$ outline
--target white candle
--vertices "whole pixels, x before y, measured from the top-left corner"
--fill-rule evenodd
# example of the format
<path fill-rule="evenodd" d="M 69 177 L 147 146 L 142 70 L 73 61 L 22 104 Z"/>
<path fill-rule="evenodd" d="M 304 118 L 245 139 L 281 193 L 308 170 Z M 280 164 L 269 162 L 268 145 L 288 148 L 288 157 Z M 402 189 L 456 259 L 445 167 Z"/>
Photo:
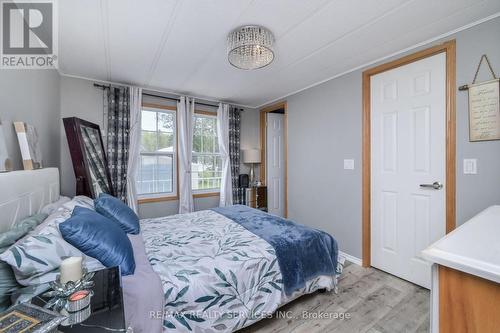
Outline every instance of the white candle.
<path fill-rule="evenodd" d="M 61 262 L 60 269 L 60 279 L 61 283 L 67 283 L 68 281 L 72 281 L 76 282 L 82 278 L 82 257 L 69 257 Z"/>

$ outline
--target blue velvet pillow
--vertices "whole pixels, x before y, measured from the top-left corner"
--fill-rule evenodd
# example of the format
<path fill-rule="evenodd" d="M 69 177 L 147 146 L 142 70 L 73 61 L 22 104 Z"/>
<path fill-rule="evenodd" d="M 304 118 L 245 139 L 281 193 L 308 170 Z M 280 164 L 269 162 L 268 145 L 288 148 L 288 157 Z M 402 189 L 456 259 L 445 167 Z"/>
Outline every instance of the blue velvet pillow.
<path fill-rule="evenodd" d="M 96 212 L 86 208 L 77 206 L 73 211 L 71 218 L 60 224 L 59 229 L 64 239 L 85 254 L 98 260 L 107 267 L 120 266 L 122 275 L 130 275 L 134 273 L 135 265 L 133 250 L 131 243 L 126 234 L 118 225 Z"/>
<path fill-rule="evenodd" d="M 133 234 L 137 234 L 140 232 L 140 228 L 139 219 L 132 209 L 129 208 L 125 203 L 118 199 L 110 195 L 101 192 L 98 199 L 95 200 L 95 210 L 102 215 L 117 223 L 126 233 Z"/>

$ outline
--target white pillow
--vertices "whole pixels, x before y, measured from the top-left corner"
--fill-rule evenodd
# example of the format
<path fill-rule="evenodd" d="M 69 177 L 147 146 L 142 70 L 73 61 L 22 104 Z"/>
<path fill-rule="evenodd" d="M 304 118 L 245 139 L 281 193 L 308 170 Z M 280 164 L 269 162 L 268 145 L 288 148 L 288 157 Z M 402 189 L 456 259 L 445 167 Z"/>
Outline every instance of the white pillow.
<path fill-rule="evenodd" d="M 12 266 L 16 279 L 20 284 L 25 286 L 32 285 L 54 281 L 59 271 L 60 262 L 66 257 L 73 256 L 80 256 L 84 258 L 83 264 L 89 272 L 105 268 L 97 259 L 87 256 L 64 240 L 58 228 L 59 224 L 71 217 L 74 207 L 79 206 L 94 209 L 93 200 L 87 197 L 82 196 L 78 196 L 69 201 L 64 203 L 49 216 L 31 233 L 14 244 L 0 256 L 0 259 Z"/>
<path fill-rule="evenodd" d="M 51 214 L 39 225 L 28 235 L 36 235 L 42 232 L 47 233 L 47 227 L 56 227 L 61 223 L 65 221 L 71 217 L 72 211 L 62 206 L 55 211 Z M 53 233 L 52 231 L 48 233 Z"/>
<path fill-rule="evenodd" d="M 63 259 L 72 256 L 83 256 L 84 265 L 90 272 L 104 267 L 97 259 L 86 256 L 77 249 L 68 243 L 58 233 L 41 233 L 41 234 L 29 236 L 16 243 L 2 254 L 0 255 L 0 259 L 11 265 L 17 281 L 22 285 L 26 286 L 39 284 L 54 281 L 59 273 L 59 268 Z"/>
<path fill-rule="evenodd" d="M 94 205 L 94 200 L 88 197 L 84 196 L 75 196 L 72 200 L 68 202 L 63 204 L 63 207 L 72 211 L 73 211 L 74 207 L 76 206 L 80 206 L 94 210 L 95 210 Z"/>
<path fill-rule="evenodd" d="M 61 198 L 57 201 L 53 203 L 47 205 L 42 208 L 40 212 L 49 215 L 53 214 L 54 212 L 64 204 L 72 200 L 68 197 L 62 196 L 59 197 Z"/>
<path fill-rule="evenodd" d="M 76 196 L 72 199 L 64 202 L 54 211 L 38 226 L 29 234 L 33 235 L 38 234 L 48 226 L 54 226 L 58 227 L 59 224 L 70 218 L 73 210 L 76 206 L 80 206 L 94 210 L 94 200 L 85 196 Z"/>

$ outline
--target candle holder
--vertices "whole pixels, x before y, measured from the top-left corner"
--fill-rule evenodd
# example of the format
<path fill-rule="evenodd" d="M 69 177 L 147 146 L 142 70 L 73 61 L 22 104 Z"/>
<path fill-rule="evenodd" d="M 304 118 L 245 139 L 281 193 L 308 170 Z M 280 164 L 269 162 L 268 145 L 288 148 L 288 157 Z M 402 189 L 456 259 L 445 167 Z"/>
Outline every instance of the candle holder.
<path fill-rule="evenodd" d="M 75 324 L 80 323 L 90 317 L 91 313 L 91 298 L 93 295 L 93 291 L 89 290 L 80 290 L 70 295 L 68 299 L 64 310 L 62 310 L 62 314 L 66 316 L 66 319 L 60 324 L 64 326 L 69 326 Z"/>
<path fill-rule="evenodd" d="M 94 282 L 91 280 L 95 274 L 94 272 L 87 272 L 85 268 L 83 271 L 83 277 L 79 280 L 75 282 L 74 281 L 70 281 L 66 283 L 62 283 L 60 280 L 60 275 L 57 276 L 55 281 L 49 283 L 52 290 L 41 295 L 51 299 L 45 304 L 44 308 L 51 309 L 58 311 L 65 309 L 67 305 L 69 297 L 76 292 L 83 290 L 89 290 L 94 286 Z"/>

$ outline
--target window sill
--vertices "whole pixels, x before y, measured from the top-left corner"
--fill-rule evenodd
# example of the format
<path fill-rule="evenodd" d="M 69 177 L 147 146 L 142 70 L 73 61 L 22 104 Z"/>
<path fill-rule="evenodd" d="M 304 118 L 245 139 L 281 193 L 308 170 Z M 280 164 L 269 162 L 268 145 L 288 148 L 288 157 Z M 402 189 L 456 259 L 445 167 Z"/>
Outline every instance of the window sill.
<path fill-rule="evenodd" d="M 174 201 L 178 200 L 178 197 L 176 196 L 157 196 L 159 197 L 144 198 L 138 199 L 138 204 L 151 203 L 169 201 Z"/>
<path fill-rule="evenodd" d="M 202 192 L 198 193 L 195 193 L 193 194 L 193 198 L 203 198 L 207 197 L 220 196 L 220 192 Z"/>

